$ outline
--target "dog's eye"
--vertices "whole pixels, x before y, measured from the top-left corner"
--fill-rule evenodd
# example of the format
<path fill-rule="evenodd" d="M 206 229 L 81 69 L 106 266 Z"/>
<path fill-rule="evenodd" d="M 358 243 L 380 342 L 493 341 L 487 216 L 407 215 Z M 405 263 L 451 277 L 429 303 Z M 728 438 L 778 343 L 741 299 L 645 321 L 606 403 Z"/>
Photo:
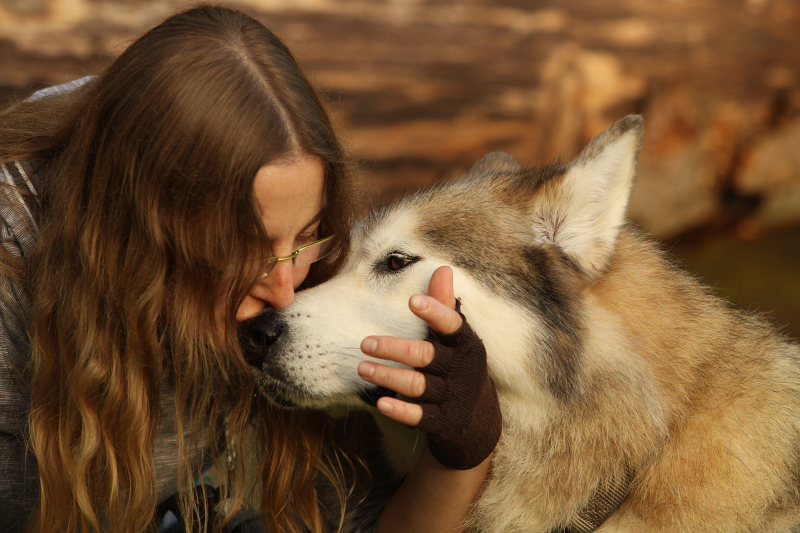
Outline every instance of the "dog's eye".
<path fill-rule="evenodd" d="M 411 255 L 397 250 L 394 250 L 378 257 L 373 266 L 373 270 L 376 275 L 398 272 L 421 260 L 420 256 Z"/>
<path fill-rule="evenodd" d="M 396 271 L 401 269 L 415 262 L 415 258 L 400 254 L 395 253 L 390 255 L 387 259 L 387 266 L 390 271 Z"/>

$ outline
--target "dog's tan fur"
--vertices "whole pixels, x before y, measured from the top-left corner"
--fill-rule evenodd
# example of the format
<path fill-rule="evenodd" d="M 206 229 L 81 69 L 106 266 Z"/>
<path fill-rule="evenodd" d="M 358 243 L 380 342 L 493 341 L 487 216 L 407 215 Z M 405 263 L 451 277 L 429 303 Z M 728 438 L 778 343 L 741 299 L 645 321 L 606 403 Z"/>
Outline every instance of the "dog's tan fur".
<path fill-rule="evenodd" d="M 630 494 L 622 506 L 598 531 L 607 532 L 720 532 L 791 531 L 789 526 L 800 524 L 800 490 L 798 446 L 800 442 L 800 382 L 797 351 L 760 318 L 736 312 L 666 260 L 658 249 L 634 231 L 626 230 L 620 235 L 608 272 L 582 292 L 590 308 L 580 396 L 565 404 L 553 403 L 546 422 L 528 430 L 524 411 L 504 400 L 505 432 L 495 454 L 493 475 L 476 507 L 470 523 L 482 531 L 545 531 L 559 523 L 570 523 L 600 483 L 622 478 L 629 467 L 635 472 Z"/>
<path fill-rule="evenodd" d="M 542 532 L 569 526 L 596 493 L 633 475 L 626 500 L 597 531 L 602 533 L 789 532 L 800 523 L 800 350 L 758 315 L 735 310 L 671 262 L 648 237 L 625 224 L 624 218 L 642 135 L 642 119 L 628 116 L 593 141 L 571 165 L 522 170 L 506 155 L 487 156 L 462 181 L 409 197 L 365 222 L 355 236 L 350 262 L 334 280 L 298 295 L 296 303 L 279 316 L 288 330 L 273 347 L 264 366 L 264 384 L 300 404 L 322 406 L 344 402 L 358 403 L 359 382 L 354 367 L 363 356 L 355 347 L 365 335 L 377 333 L 406 337 L 425 335 L 425 327 L 406 308 L 408 295 L 424 290 L 432 270 L 443 263 L 453 266 L 455 293 L 463 299 L 462 311 L 486 347 L 490 373 L 498 392 L 504 420 L 503 435 L 494 454 L 492 473 L 474 507 L 468 527 L 486 533 Z M 399 469 L 413 450 L 394 438 L 388 444 Z M 386 258 L 399 253 L 414 260 L 396 273 L 386 268 Z"/>
<path fill-rule="evenodd" d="M 623 227 L 615 241 L 607 258 L 594 249 L 578 299 L 585 311 L 582 320 L 583 346 L 575 393 L 562 401 L 550 401 L 533 425 L 524 404 L 506 394 L 502 382 L 497 382 L 505 419 L 504 434 L 494 457 L 493 474 L 475 508 L 470 524 L 481 532 L 546 531 L 560 524 L 569 524 L 599 486 L 624 479 L 628 470 L 634 473 L 629 495 L 620 509 L 600 527 L 599 532 L 787 532 L 800 521 L 800 352 L 759 316 L 735 310 L 669 261 L 651 241 L 631 228 Z M 553 178 L 540 187 L 530 205 L 545 205 L 548 212 L 569 213 L 571 206 L 559 207 L 561 180 Z M 518 203 L 518 195 L 505 200 Z"/>

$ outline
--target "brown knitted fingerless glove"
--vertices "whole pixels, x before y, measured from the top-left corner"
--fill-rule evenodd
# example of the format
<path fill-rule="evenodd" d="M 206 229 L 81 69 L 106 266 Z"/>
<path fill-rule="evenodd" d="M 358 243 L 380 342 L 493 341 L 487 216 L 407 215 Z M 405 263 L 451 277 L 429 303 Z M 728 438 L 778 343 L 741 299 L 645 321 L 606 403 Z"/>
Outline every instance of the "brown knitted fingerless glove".
<path fill-rule="evenodd" d="M 426 390 L 418 400 L 423 409 L 422 419 L 417 427 L 427 433 L 429 448 L 434 458 L 443 465 L 450 468 L 464 470 L 477 466 L 493 452 L 502 432 L 502 417 L 495 388 L 488 374 L 486 353 L 482 342 L 470 327 L 460 309 L 460 300 L 456 307 L 463 320 L 462 326 L 455 332 L 447 335 L 431 331 L 430 340 L 435 350 L 434 359 L 428 366 L 416 369 L 426 376 Z"/>

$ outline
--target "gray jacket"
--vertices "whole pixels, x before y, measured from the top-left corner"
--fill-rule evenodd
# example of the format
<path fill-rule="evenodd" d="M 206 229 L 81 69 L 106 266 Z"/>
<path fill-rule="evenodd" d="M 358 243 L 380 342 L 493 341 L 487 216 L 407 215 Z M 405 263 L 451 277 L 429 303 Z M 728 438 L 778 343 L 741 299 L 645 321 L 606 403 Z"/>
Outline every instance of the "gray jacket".
<path fill-rule="evenodd" d="M 22 378 L 30 359 L 29 341 L 26 328 L 31 299 L 19 280 L 0 275 L 0 510 L 0 531 L 8 532 L 23 531 L 38 498 L 38 470 L 31 454 L 27 454 L 24 442 L 27 432 L 27 418 L 29 410 L 28 394 Z M 14 258 L 23 262 L 28 260 L 36 241 L 37 227 L 35 219 L 35 187 L 30 180 L 30 167 L 24 163 L 13 162 L 0 165 L 0 238 L 3 248 Z"/>

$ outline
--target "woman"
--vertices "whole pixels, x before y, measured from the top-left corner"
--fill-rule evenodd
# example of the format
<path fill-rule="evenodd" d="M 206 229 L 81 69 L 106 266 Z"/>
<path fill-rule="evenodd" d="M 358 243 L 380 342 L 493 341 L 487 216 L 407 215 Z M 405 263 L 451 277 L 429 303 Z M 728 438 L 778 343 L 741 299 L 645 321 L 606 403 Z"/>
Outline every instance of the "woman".
<path fill-rule="evenodd" d="M 19 103 L 0 114 L 0 160 L 3 164 L 2 285 L 0 458 L 7 467 L 0 483 L 1 508 L 17 510 L 0 517 L 0 529 L 42 532 L 100 531 L 140 532 L 150 528 L 156 503 L 177 491 L 190 527 L 197 520 L 192 482 L 208 456 L 224 456 L 235 469 L 239 438 L 248 423 L 259 424 L 264 448 L 262 510 L 272 531 L 322 530 L 314 484 L 320 472 L 336 483 L 330 440 L 322 414 L 275 411 L 264 403 L 254 412 L 254 384 L 237 339 L 237 324 L 270 307 L 286 307 L 297 289 L 320 282 L 335 272 L 346 254 L 354 194 L 347 160 L 317 97 L 283 43 L 253 19 L 223 8 L 201 7 L 172 17 L 137 40 L 100 76 L 71 91 Z M 489 468 L 489 449 L 472 469 L 448 470 L 428 455 L 388 504 L 378 528 L 382 531 L 450 530 L 463 519 Z M 452 285 L 445 270 L 436 276 L 425 308 L 414 311 L 445 334 L 462 325 L 453 308 Z M 433 355 L 430 342 L 379 338 L 364 351 L 408 364 L 407 352 Z M 366 363 L 361 369 L 365 378 L 411 396 L 415 373 Z M 384 397 L 378 407 L 392 417 L 415 426 L 423 417 L 420 406 Z M 331 235 L 336 237 L 318 246 L 314 266 L 274 260 Z M 222 485 L 229 516 L 244 498 L 242 482 Z"/>

